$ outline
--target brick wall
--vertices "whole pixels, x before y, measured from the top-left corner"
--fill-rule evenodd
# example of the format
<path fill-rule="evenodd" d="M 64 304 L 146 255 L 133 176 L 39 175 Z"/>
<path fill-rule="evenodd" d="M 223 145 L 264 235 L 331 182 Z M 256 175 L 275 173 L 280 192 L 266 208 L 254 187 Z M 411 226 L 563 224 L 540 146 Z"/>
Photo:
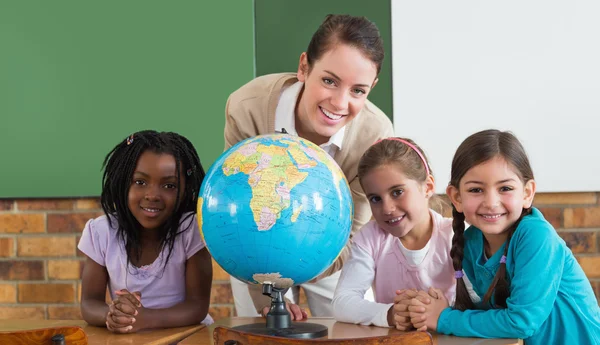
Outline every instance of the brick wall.
<path fill-rule="evenodd" d="M 0 199 L 0 319 L 26 318 L 31 319 L 66 319 L 81 318 L 79 308 L 81 285 L 79 281 L 83 257 L 76 248 L 81 231 L 86 221 L 102 213 L 97 199 Z M 594 193 L 548 193 L 536 195 L 535 202 L 573 251 L 591 282 L 597 296 L 600 296 L 600 192 Z M 216 319 L 233 315 L 233 301 L 227 273 L 214 264 L 214 272 L 210 313 Z"/>

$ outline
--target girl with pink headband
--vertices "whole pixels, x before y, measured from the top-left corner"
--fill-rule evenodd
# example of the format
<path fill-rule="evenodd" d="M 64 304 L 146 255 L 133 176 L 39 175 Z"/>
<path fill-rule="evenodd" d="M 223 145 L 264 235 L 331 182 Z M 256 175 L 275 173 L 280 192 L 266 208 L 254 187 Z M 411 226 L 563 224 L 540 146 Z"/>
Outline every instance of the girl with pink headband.
<path fill-rule="evenodd" d="M 384 327 L 395 327 L 401 330 L 414 330 L 407 307 L 420 290 L 431 296 L 442 296 L 451 301 L 455 296 L 455 279 L 450 253 L 452 245 L 452 219 L 444 217 L 430 208 L 435 189 L 434 178 L 425 155 L 418 145 L 409 139 L 397 138 L 388 138 L 376 142 L 363 154 L 358 167 L 358 178 L 369 202 L 374 219 L 364 225 L 354 238 L 350 258 L 345 264 L 332 302 L 334 315 L 337 321 Z M 365 299 L 365 293 L 372 287 L 375 293 L 375 302 Z"/>

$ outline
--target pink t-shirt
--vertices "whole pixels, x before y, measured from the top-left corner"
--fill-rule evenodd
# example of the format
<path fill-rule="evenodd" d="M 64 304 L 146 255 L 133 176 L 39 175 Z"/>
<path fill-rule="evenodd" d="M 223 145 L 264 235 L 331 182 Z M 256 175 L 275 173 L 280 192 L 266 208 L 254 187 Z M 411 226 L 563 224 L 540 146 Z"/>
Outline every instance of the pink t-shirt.
<path fill-rule="evenodd" d="M 453 231 L 451 218 L 444 218 L 438 213 L 431 211 L 432 218 L 434 224 L 431 237 L 429 241 L 429 249 L 422 262 L 415 266 L 409 265 L 401 251 L 399 238 L 381 230 L 375 221 L 368 222 L 354 238 L 354 243 L 359 247 L 369 253 L 375 264 L 375 278 L 373 282 L 376 303 L 393 303 L 396 289 L 408 289 L 415 288 L 426 291 L 431 287 L 440 288 L 451 304 L 455 297 L 455 281 L 450 251 L 452 244 Z"/>
<path fill-rule="evenodd" d="M 396 290 L 414 288 L 427 291 L 431 287 L 440 288 L 450 303 L 454 300 L 455 290 L 454 272 L 449 255 L 453 233 L 450 219 L 443 217 L 430 209 L 433 221 L 432 235 L 426 247 L 413 254 L 412 260 L 407 260 L 401 248 L 400 239 L 382 230 L 373 219 L 364 225 L 354 238 L 351 255 L 342 270 L 332 303 L 334 316 L 337 321 L 366 325 L 374 325 L 382 327 L 389 327 L 387 316 L 389 310 L 393 305 Z M 373 288 L 375 295 L 375 302 L 365 299 L 368 288 Z"/>
<path fill-rule="evenodd" d="M 111 296 L 115 298 L 114 292 L 121 289 L 141 292 L 144 307 L 155 309 L 161 309 L 168 308 L 185 300 L 185 277 L 186 261 L 205 246 L 204 242 L 201 240 L 195 214 L 180 224 L 179 231 L 186 230 L 177 236 L 167 266 L 163 268 L 163 263 L 168 253 L 168 248 L 164 248 L 157 258 L 152 264 L 140 268 L 133 266 L 130 262 L 127 270 L 127 257 L 124 244 L 117 235 L 117 228 L 110 227 L 106 215 L 87 221 L 77 248 L 101 266 L 106 267 L 109 277 L 108 284 Z M 203 323 L 212 319 L 208 316 Z M 116 219 L 111 224 L 117 226 Z"/>

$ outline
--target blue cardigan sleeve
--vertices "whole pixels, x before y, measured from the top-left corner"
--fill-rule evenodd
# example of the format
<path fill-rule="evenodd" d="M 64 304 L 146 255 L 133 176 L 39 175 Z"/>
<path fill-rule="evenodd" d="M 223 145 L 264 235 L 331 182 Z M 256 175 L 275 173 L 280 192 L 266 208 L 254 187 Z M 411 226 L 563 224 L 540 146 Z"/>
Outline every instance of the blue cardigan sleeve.
<path fill-rule="evenodd" d="M 438 320 L 437 331 L 441 333 L 467 337 L 498 338 L 517 338 L 524 339 L 533 335 L 548 317 L 554 305 L 558 291 L 564 266 L 565 251 L 557 234 L 550 224 L 541 219 L 534 219 L 527 221 L 522 221 L 510 242 L 507 258 L 507 272 L 514 272 L 511 278 L 510 287 L 511 294 L 507 301 L 507 309 L 473 310 L 460 311 L 449 308 L 442 311 Z M 512 260 L 512 271 L 510 266 Z"/>

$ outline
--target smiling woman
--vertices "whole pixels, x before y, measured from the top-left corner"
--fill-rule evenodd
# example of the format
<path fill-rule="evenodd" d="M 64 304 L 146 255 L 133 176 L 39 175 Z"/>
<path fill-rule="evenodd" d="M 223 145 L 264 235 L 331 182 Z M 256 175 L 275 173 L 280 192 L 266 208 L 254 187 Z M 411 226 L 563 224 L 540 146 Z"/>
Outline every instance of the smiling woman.
<path fill-rule="evenodd" d="M 377 140 L 393 135 L 393 127 L 388 117 L 366 98 L 376 85 L 384 56 L 383 44 L 377 26 L 364 17 L 357 17 L 346 15 L 328 15 L 312 37 L 307 50 L 300 55 L 297 73 L 271 74 L 254 79 L 230 95 L 226 105 L 225 149 L 247 138 L 284 129 L 288 133 L 305 138 L 322 147 L 340 166 L 350 184 L 355 209 L 352 234 L 370 219 L 371 213 L 367 200 L 356 177 L 358 162 L 364 151 Z M 349 242 L 337 260 L 315 282 L 302 284 L 313 316 L 332 316 L 331 303 L 341 268 L 349 253 Z M 250 287 L 232 278 L 232 288 L 238 316 L 256 316 L 263 306 L 270 304 L 270 299 L 263 296 L 257 286 Z M 298 287 L 294 287 L 290 296 L 294 300 Z"/>

